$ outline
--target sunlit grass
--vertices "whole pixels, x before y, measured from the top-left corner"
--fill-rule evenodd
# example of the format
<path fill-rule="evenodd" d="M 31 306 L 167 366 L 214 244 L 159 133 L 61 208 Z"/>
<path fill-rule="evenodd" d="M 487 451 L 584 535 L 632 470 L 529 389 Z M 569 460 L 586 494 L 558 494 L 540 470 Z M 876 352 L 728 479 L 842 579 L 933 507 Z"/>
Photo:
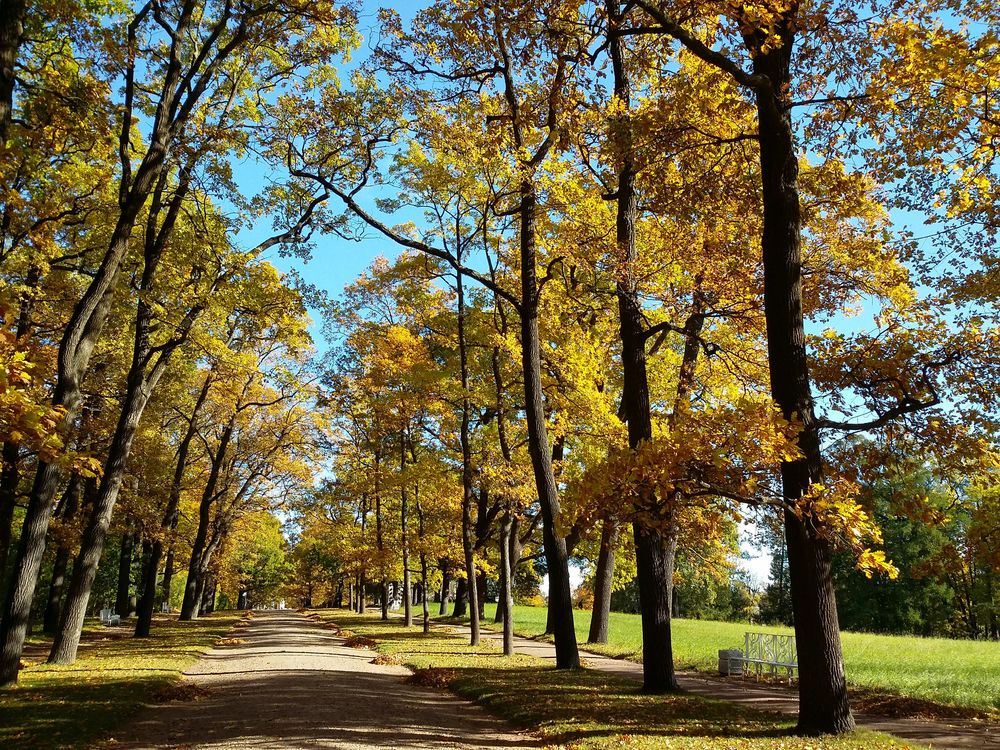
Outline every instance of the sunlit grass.
<path fill-rule="evenodd" d="M 1000 711 L 1000 642 L 894 636 L 845 632 L 842 637 L 847 677 L 852 685 L 935 702 L 993 712 Z M 676 664 L 681 669 L 715 670 L 718 664 L 717 653 L 719 649 L 740 647 L 747 629 L 790 634 L 791 628 L 703 620 L 675 619 L 672 624 L 673 646 Z M 609 624 L 609 643 L 603 646 L 589 645 L 585 647 L 610 656 L 641 660 L 641 623 L 638 615 L 611 612 Z M 516 606 L 515 611 L 515 631 L 521 635 L 534 638 L 545 631 L 546 610 L 540 607 Z M 582 645 L 587 639 L 591 612 L 577 609 L 574 613 L 577 636 Z M 492 623 L 496 605 L 487 605 L 487 624 Z"/>
<path fill-rule="evenodd" d="M 885 735 L 863 732 L 837 738 L 802 738 L 791 735 L 794 720 L 788 716 L 765 713 L 732 704 L 689 695 L 651 696 L 641 694 L 638 684 L 610 675 L 588 670 L 555 670 L 542 660 L 524 655 L 507 658 L 489 644 L 474 649 L 462 638 L 435 631 L 425 637 L 419 627 L 405 628 L 397 621 L 383 623 L 371 616 L 362 617 L 342 610 L 323 610 L 319 616 L 377 642 L 378 650 L 417 670 L 432 669 L 427 681 L 446 685 L 457 694 L 475 700 L 493 713 L 540 734 L 544 741 L 582 750 L 599 750 L 605 748 L 672 748 L 716 750 L 742 748 L 750 750 L 851 750 L 914 747 Z"/>
<path fill-rule="evenodd" d="M 48 665 L 42 662 L 44 650 L 37 657 L 24 659 L 29 666 L 21 670 L 17 687 L 0 691 L 0 746 L 6 750 L 25 749 L 92 747 L 96 740 L 106 736 L 153 696 L 158 690 L 179 679 L 181 673 L 231 628 L 238 618 L 236 613 L 219 613 L 191 622 L 178 622 L 175 618 L 156 617 L 150 639 L 133 639 L 128 627 L 106 628 L 98 622 L 88 622 L 77 662 L 71 665 Z M 38 639 L 33 639 L 29 645 L 45 645 Z"/>

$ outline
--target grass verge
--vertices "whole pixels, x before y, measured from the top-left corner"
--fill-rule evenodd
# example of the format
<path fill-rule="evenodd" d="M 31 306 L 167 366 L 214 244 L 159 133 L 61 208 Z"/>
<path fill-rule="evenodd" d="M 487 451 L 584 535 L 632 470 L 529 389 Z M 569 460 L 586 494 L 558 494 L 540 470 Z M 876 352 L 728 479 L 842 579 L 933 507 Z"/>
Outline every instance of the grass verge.
<path fill-rule="evenodd" d="M 341 611 L 319 610 L 312 615 L 374 642 L 379 652 L 415 670 L 413 681 L 420 685 L 447 688 L 484 706 L 487 710 L 539 735 L 544 742 L 580 750 L 602 750 L 606 748 L 729 750 L 881 750 L 914 747 L 886 735 L 862 731 L 844 737 L 804 738 L 791 735 L 792 718 L 684 694 L 664 696 L 643 695 L 635 682 L 588 670 L 555 670 L 539 659 L 521 655 L 507 658 L 489 644 L 473 649 L 460 637 L 436 631 L 424 636 L 419 627 L 406 628 L 398 621 L 385 622 Z"/>
<path fill-rule="evenodd" d="M 92 747 L 97 740 L 107 736 L 125 720 L 163 691 L 164 698 L 184 670 L 228 632 L 240 617 L 233 613 L 218 613 L 190 622 L 178 622 L 175 617 L 159 616 L 154 620 L 151 638 L 132 639 L 130 627 L 107 628 L 96 621 L 87 621 L 78 658 L 73 665 L 49 665 L 44 663 L 48 642 L 36 637 L 28 641 L 18 686 L 0 691 L 0 746 L 6 750 L 39 750 Z"/>
<path fill-rule="evenodd" d="M 959 640 L 844 632 L 842 638 L 847 679 L 867 708 L 873 700 L 880 705 L 882 714 L 906 707 L 900 715 L 925 715 L 956 718 L 975 717 L 1000 720 L 1000 642 Z M 672 621 L 673 651 L 678 669 L 717 670 L 718 649 L 741 647 L 744 632 L 751 629 L 790 634 L 791 628 L 702 620 L 676 619 Z M 639 615 L 612 612 L 609 623 L 609 643 L 605 645 L 585 645 L 586 649 L 614 657 L 641 661 L 641 623 Z M 527 637 L 538 637 L 545 629 L 546 610 L 539 607 L 515 606 L 515 633 Z M 578 640 L 582 647 L 588 636 L 591 611 L 581 610 L 574 613 Z M 485 624 L 492 624 L 496 605 L 487 604 Z M 885 699 L 892 696 L 908 699 L 892 707 Z"/>

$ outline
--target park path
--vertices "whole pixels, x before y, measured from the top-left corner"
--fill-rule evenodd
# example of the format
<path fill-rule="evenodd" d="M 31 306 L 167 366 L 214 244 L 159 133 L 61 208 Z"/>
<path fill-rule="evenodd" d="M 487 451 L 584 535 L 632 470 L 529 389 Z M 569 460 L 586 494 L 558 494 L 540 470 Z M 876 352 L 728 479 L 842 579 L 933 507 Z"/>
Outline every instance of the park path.
<path fill-rule="evenodd" d="M 189 681 L 205 694 L 200 699 L 149 706 L 116 735 L 109 748 L 202 748 L 215 750 L 336 748 L 346 750 L 426 748 L 433 750 L 457 748 L 508 750 L 538 746 L 534 738 L 516 731 L 481 708 L 442 691 L 418 687 L 404 682 L 411 672 L 402 666 L 372 664 L 373 652 L 344 647 L 344 639 L 302 615 L 291 611 L 257 612 L 248 626 L 237 632 L 239 642 L 211 650 L 186 672 Z"/>
<path fill-rule="evenodd" d="M 893 735 L 905 740 L 936 748 L 960 750 L 1000 750 L 1000 732 L 997 727 L 974 721 L 892 718 L 857 712 L 854 717 L 859 726 Z M 761 710 L 767 710 L 794 715 L 798 710 L 797 694 L 792 690 L 774 686 L 737 680 L 716 679 L 691 672 L 683 672 L 678 675 L 679 686 L 689 693 L 744 705 Z M 586 667 L 635 681 L 642 682 L 642 665 L 637 662 L 609 657 L 581 649 L 581 655 Z M 515 652 L 534 656 L 555 662 L 555 648 L 551 642 L 514 636 Z M 494 641 L 502 649 L 502 633 L 489 629 L 481 629 L 481 639 Z M 452 632 L 466 634 L 468 629 L 451 627 Z"/>

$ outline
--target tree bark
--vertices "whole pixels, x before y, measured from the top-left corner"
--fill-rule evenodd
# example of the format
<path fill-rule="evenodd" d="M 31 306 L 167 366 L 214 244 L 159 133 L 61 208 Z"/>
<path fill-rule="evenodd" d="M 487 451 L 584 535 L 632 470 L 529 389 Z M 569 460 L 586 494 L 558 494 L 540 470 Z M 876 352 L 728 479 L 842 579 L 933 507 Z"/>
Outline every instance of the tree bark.
<path fill-rule="evenodd" d="M 46 606 L 43 616 L 43 632 L 50 634 L 56 633 L 58 626 L 65 583 L 65 577 L 71 553 L 69 545 L 61 540 L 55 553 Z M 56 513 L 64 523 L 71 521 L 80 507 L 85 481 L 75 474 L 70 480 Z M 86 484 L 90 489 L 96 486 L 94 480 L 86 480 Z"/>
<path fill-rule="evenodd" d="M 214 455 L 210 456 L 211 464 L 210 472 L 199 503 L 199 519 L 188 567 L 188 578 L 185 584 L 185 590 L 179 619 L 184 621 L 196 618 L 198 602 L 197 593 L 199 583 L 198 579 L 206 543 L 208 538 L 212 505 L 217 499 L 216 490 L 228 449 L 235 427 L 235 414 L 226 425 L 220 437 L 219 444 Z"/>
<path fill-rule="evenodd" d="M 206 376 L 189 418 L 187 427 L 179 445 L 167 503 L 161 520 L 160 533 L 152 542 L 143 570 L 143 593 L 138 607 L 135 637 L 147 637 L 150 633 L 152 617 L 155 608 L 156 596 L 156 579 L 164 547 L 164 540 L 174 532 L 179 520 L 179 507 L 184 476 L 191 444 L 198 431 L 198 416 L 206 401 L 213 381 L 214 371 L 210 371 Z M 169 603 L 173 561 L 173 547 L 171 542 L 164 571 L 162 600 Z"/>
<path fill-rule="evenodd" d="M 612 64 L 615 96 L 621 103 L 623 114 L 615 115 L 610 124 L 610 138 L 620 159 L 617 172 L 616 211 L 616 238 L 622 260 L 616 285 L 619 314 L 623 377 L 622 404 L 627 423 L 629 446 L 634 452 L 653 437 L 646 366 L 645 329 L 637 285 L 635 230 L 637 200 L 630 112 L 630 87 L 623 59 L 623 42 L 620 34 L 610 33 L 608 42 Z M 651 487 L 639 485 L 634 488 L 636 517 L 633 523 L 643 640 L 643 691 L 651 694 L 674 690 L 677 686 L 672 657 L 670 605 L 676 533 L 673 527 L 673 511 L 661 506 Z M 621 27 L 622 19 L 618 0 L 606 0 L 609 31 Z"/>
<path fill-rule="evenodd" d="M 447 611 L 448 598 L 450 591 L 450 571 L 447 565 L 442 565 L 442 578 L 441 599 L 439 605 L 439 615 L 445 615 Z"/>
<path fill-rule="evenodd" d="M 498 610 L 503 609 L 503 649 L 506 656 L 514 655 L 513 631 L 514 625 L 514 615 L 512 589 L 512 569 L 510 555 L 511 550 L 512 522 L 510 509 L 508 508 L 504 515 L 501 525 L 500 534 L 500 575 L 501 583 L 498 604 Z"/>
<path fill-rule="evenodd" d="M 404 478 L 401 487 L 401 512 L 400 517 L 403 572 L 403 589 L 404 623 L 405 627 L 411 627 L 413 623 L 411 594 L 412 590 L 409 566 L 408 527 L 408 493 Z M 400 430 L 400 467 L 401 473 L 405 472 L 406 466 L 406 451 L 405 432 Z"/>
<path fill-rule="evenodd" d="M 460 439 L 462 455 L 462 540 L 467 584 L 466 591 L 469 609 L 470 645 L 477 646 L 480 640 L 480 617 L 476 579 L 476 571 L 473 533 L 474 529 L 473 508 L 476 502 L 473 485 L 473 472 L 470 433 L 471 402 L 469 396 L 469 375 L 467 345 L 465 331 L 465 305 L 463 275 L 459 270 L 456 275 L 457 309 L 457 327 L 462 395 L 462 411 L 460 431 Z M 459 604 L 456 599 L 456 611 Z"/>
<path fill-rule="evenodd" d="M 560 506 L 549 446 L 541 378 L 541 351 L 539 327 L 539 293 L 536 264 L 535 228 L 537 199 L 533 184 L 528 180 L 523 180 L 520 191 L 521 335 L 525 401 L 525 413 L 528 435 L 528 445 L 543 521 L 543 547 L 549 575 L 549 612 L 555 644 L 557 668 L 578 668 L 580 664 L 575 631 L 568 564 L 569 558 L 565 539 L 557 535 L 556 527 Z"/>
<path fill-rule="evenodd" d="M 19 462 L 20 447 L 18 443 L 11 441 L 5 441 L 0 452 L 0 594 L 4 593 L 8 560 L 12 537 L 12 529 L 13 517 L 17 499 L 17 490 L 20 479 Z"/>
<path fill-rule="evenodd" d="M 468 610 L 467 589 L 468 591 L 467 579 L 463 577 L 458 579 L 456 587 L 456 591 L 452 615 L 453 618 L 462 618 L 466 616 Z"/>
<path fill-rule="evenodd" d="M 129 602 L 131 583 L 131 574 L 136 537 L 134 533 L 128 531 L 122 534 L 118 570 L 116 593 L 115 612 L 122 618 L 127 618 L 130 610 Z"/>
<path fill-rule="evenodd" d="M 5 149 L 13 114 L 13 93 L 16 77 L 16 65 L 23 39 L 24 27 L 28 6 L 27 0 L 0 0 L 0 149 Z"/>
<path fill-rule="evenodd" d="M 765 42 L 765 34 L 746 33 L 745 39 L 753 61 L 753 72 L 768 82 L 756 89 L 763 207 L 762 249 L 764 272 L 764 302 L 772 395 L 787 420 L 798 419 L 803 426 L 798 439 L 803 458 L 781 464 L 783 494 L 790 506 L 800 500 L 814 484 L 822 482 L 822 458 L 809 377 L 802 300 L 801 220 L 798 187 L 798 157 L 787 98 L 791 82 L 790 71 L 796 24 L 795 12 L 791 10 L 776 28 L 781 43 Z M 785 529 L 799 670 L 799 731 L 806 734 L 841 733 L 853 730 L 854 722 L 848 700 L 831 566 L 830 543 L 790 510 L 785 511 Z"/>
<path fill-rule="evenodd" d="M 616 549 L 619 535 L 619 528 L 617 522 L 610 518 L 606 518 L 602 525 L 601 545 L 594 580 L 594 601 L 587 643 L 604 644 L 608 643 L 608 632 Z"/>

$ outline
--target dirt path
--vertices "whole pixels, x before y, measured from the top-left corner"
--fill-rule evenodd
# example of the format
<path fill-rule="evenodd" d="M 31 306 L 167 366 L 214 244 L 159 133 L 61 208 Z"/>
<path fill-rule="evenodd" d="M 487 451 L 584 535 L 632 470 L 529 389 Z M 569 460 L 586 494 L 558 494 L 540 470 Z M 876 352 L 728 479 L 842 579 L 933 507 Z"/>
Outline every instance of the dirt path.
<path fill-rule="evenodd" d="M 996 727 L 977 722 L 956 720 L 951 721 L 885 717 L 856 712 L 855 717 L 859 726 L 894 735 L 903 739 L 937 748 L 989 750 L 1000 750 L 1000 734 Z M 746 705 L 760 709 L 796 715 L 798 708 L 797 695 L 794 691 L 778 687 L 732 680 L 716 679 L 695 673 L 680 673 L 678 680 L 681 688 L 690 693 Z M 613 658 L 581 650 L 581 656 L 587 667 L 637 681 L 642 682 L 642 665 L 636 662 Z M 555 646 L 548 642 L 515 636 L 515 651 L 555 661 Z M 494 640 L 502 650 L 502 633 L 483 629 L 481 638 Z M 453 628 L 454 632 L 466 633 L 465 629 Z"/>
<path fill-rule="evenodd" d="M 373 652 L 343 647 L 343 639 L 298 613 L 286 611 L 258 613 L 238 636 L 244 643 L 213 649 L 188 670 L 189 681 L 207 693 L 197 700 L 151 706 L 139 714 L 114 740 L 113 748 L 206 748 L 231 750 L 249 748 L 335 748 L 355 750 L 370 748 L 484 748 L 506 750 L 538 746 L 535 739 L 512 730 L 508 725 L 472 704 L 441 692 L 405 684 L 409 671 L 399 666 L 371 664 Z"/>

